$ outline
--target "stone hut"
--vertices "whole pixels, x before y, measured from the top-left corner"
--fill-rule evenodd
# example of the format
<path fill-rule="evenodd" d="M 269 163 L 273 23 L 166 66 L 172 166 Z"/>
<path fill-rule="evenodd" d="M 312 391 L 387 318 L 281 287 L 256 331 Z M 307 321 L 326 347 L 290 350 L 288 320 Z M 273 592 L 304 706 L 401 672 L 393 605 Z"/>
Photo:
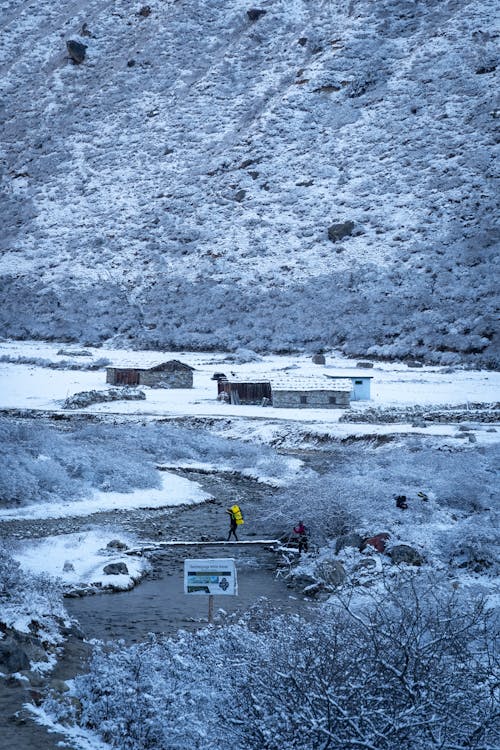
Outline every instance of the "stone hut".
<path fill-rule="evenodd" d="M 324 378 L 289 378 L 271 381 L 272 397 L 272 407 L 283 408 L 347 408 L 350 404 L 350 397 L 353 386 L 351 379 L 337 379 L 329 381 Z"/>
<path fill-rule="evenodd" d="M 140 386 L 140 385 L 161 388 L 191 388 L 193 385 L 193 372 L 194 368 L 177 360 L 171 360 L 149 368 L 120 368 L 110 367 L 106 368 L 106 383 L 113 385 Z"/>

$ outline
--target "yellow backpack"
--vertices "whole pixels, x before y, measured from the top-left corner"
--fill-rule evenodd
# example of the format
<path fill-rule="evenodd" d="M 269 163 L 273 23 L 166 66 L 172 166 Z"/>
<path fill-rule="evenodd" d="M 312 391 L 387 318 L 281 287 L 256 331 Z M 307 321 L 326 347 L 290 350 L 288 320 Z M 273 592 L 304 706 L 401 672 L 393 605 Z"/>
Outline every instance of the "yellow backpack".
<path fill-rule="evenodd" d="M 234 505 L 230 507 L 231 511 L 232 511 L 237 525 L 242 525 L 244 522 L 241 511 L 238 505 Z"/>

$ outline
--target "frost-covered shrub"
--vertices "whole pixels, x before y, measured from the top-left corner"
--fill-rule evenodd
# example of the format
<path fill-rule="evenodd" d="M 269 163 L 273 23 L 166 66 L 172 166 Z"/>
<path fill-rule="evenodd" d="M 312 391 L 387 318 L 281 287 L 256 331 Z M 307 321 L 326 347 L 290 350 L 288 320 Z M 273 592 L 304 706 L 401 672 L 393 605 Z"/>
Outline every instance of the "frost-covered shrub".
<path fill-rule="evenodd" d="M 139 425 L 76 424 L 70 429 L 29 419 L 16 421 L 0 419 L 0 505 L 5 507 L 43 501 L 77 499 L 87 495 L 94 490 L 123 492 L 161 486 L 161 474 L 156 468 L 157 464 L 209 463 L 238 471 L 278 478 L 287 476 L 288 464 L 273 449 L 214 436 L 201 429 L 185 429 L 167 424 Z"/>
<path fill-rule="evenodd" d="M 104 391 L 86 391 L 77 393 L 65 399 L 62 405 L 64 409 L 81 409 L 96 403 L 102 403 L 123 400 L 145 400 L 146 396 L 144 392 L 138 389 L 125 387 L 123 388 L 111 389 Z"/>
<path fill-rule="evenodd" d="M 46 709 L 60 719 L 78 721 L 81 727 L 95 731 L 113 747 L 122 750 L 220 750 L 221 746 L 229 750 L 322 750 L 332 748 L 362 747 L 383 750 L 420 750 L 494 747 L 498 738 L 494 695 L 499 660 L 494 648 L 497 626 L 482 602 L 444 590 L 435 579 L 413 576 L 362 596 L 358 601 L 336 599 L 306 621 L 298 616 L 276 616 L 260 604 L 243 619 L 192 634 L 182 633 L 175 639 L 157 639 L 125 649 L 120 643 L 97 649 L 88 674 L 75 679 L 70 699 L 46 702 Z M 75 695 L 83 708 L 77 720 L 72 709 Z"/>
<path fill-rule="evenodd" d="M 315 461 L 322 473 L 305 476 L 298 482 L 277 493 L 273 499 L 273 511 L 269 518 L 282 524 L 282 532 L 286 531 L 300 518 L 310 530 L 312 542 L 322 545 L 328 539 L 346 532 L 357 531 L 367 535 L 397 527 L 409 540 L 418 538 L 425 527 L 425 543 L 435 552 L 439 554 L 440 537 L 433 538 L 438 524 L 444 522 L 447 526 L 451 521 L 450 516 L 457 512 L 471 517 L 471 523 L 480 524 L 484 515 L 481 511 L 492 506 L 496 493 L 496 468 L 499 458 L 499 448 L 494 446 L 480 451 L 472 449 L 456 451 L 441 450 L 442 444 L 417 438 L 397 445 L 392 443 L 378 448 L 366 444 L 337 447 Z M 407 495 L 409 508 L 403 512 L 395 507 L 395 495 Z M 422 501 L 417 492 L 424 492 L 429 498 Z"/>
<path fill-rule="evenodd" d="M 33 623 L 39 636 L 44 640 L 51 643 L 56 643 L 60 640 L 59 629 L 61 620 L 68 620 L 63 604 L 62 589 L 57 582 L 41 574 L 24 573 L 17 562 L 12 558 L 4 547 L 0 545 L 0 622 L 9 628 L 25 632 L 33 629 Z"/>

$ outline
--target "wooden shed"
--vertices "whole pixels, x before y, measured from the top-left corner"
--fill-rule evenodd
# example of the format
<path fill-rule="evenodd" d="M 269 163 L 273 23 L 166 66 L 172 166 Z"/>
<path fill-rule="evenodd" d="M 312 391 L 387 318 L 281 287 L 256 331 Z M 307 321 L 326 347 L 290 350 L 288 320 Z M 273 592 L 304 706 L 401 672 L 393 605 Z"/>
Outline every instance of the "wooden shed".
<path fill-rule="evenodd" d="M 350 406 L 350 397 L 353 386 L 351 379 L 337 379 L 333 381 L 329 381 L 324 378 L 290 377 L 271 381 L 273 407 L 282 408 L 345 408 Z"/>
<path fill-rule="evenodd" d="M 271 400 L 271 385 L 269 380 L 236 380 L 218 379 L 218 394 L 219 398 L 224 398 L 221 394 L 226 394 L 225 398 L 229 403 L 236 404 L 256 404 L 261 405 L 266 398 L 269 404 Z"/>
<path fill-rule="evenodd" d="M 149 368 L 120 368 L 110 367 L 106 368 L 106 382 L 113 385 L 139 386 L 139 385 L 162 388 L 191 388 L 193 385 L 193 372 L 194 368 L 177 360 L 171 360 Z"/>

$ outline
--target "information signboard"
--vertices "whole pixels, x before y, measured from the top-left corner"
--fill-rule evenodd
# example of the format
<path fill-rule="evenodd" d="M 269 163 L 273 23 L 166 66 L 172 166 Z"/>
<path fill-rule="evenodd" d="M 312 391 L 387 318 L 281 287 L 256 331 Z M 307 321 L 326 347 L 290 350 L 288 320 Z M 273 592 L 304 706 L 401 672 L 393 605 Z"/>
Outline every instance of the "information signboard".
<path fill-rule="evenodd" d="M 218 559 L 188 559 L 184 561 L 184 593 L 189 594 L 214 595 L 238 595 L 237 576 L 235 562 L 233 558 L 220 558 Z"/>

